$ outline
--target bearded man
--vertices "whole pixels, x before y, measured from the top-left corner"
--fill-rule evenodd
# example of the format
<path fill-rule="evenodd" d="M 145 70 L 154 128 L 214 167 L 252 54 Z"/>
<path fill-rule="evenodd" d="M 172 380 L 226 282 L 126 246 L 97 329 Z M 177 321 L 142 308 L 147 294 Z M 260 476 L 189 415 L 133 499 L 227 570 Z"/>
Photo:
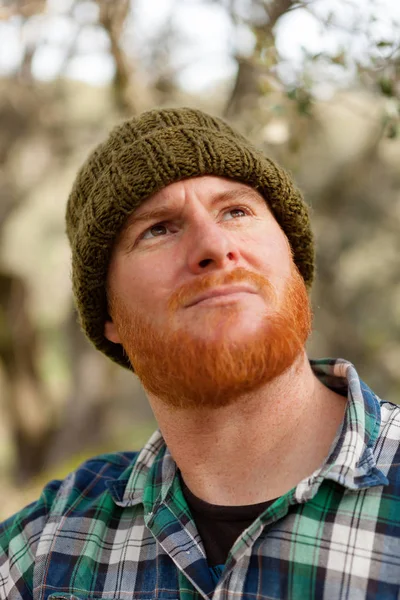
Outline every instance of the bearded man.
<path fill-rule="evenodd" d="M 73 288 L 82 328 L 97 348 L 119 364 L 136 372 L 146 391 L 160 428 L 140 452 L 115 453 L 87 461 L 63 481 L 49 483 L 40 499 L 0 527 L 0 599 L 88 599 L 187 600 L 206 599 L 398 599 L 400 595 L 400 451 L 400 409 L 379 399 L 359 378 L 354 367 L 343 359 L 310 361 L 304 348 L 311 329 L 310 290 L 314 268 L 314 248 L 307 207 L 288 174 L 221 120 L 190 108 L 153 110 L 119 125 L 88 159 L 78 174 L 67 207 L 67 230 L 72 249 Z"/>

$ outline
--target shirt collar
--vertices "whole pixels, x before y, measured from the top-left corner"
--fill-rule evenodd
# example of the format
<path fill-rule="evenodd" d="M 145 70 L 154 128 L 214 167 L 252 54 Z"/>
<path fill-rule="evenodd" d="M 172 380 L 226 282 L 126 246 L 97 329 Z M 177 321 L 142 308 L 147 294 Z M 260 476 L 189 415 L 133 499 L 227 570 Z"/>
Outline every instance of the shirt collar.
<path fill-rule="evenodd" d="M 373 450 L 379 434 L 381 421 L 380 400 L 364 382 L 360 379 L 354 366 L 349 362 L 342 359 L 323 359 L 309 361 L 315 374 L 326 386 L 339 393 L 347 395 L 347 405 L 343 422 L 324 464 L 308 478 L 302 481 L 296 488 L 295 494 L 297 501 L 303 502 L 314 496 L 320 485 L 324 479 L 329 479 L 338 483 L 350 490 L 357 490 L 380 485 L 388 485 L 388 480 L 377 467 Z"/>
<path fill-rule="evenodd" d="M 154 483 L 158 482 L 157 488 L 159 492 L 164 488 L 171 483 L 176 471 L 176 466 L 165 444 L 164 440 L 160 431 L 156 430 L 142 449 L 135 458 L 133 463 L 126 469 L 118 479 L 107 482 L 107 485 L 116 504 L 123 507 L 136 505 L 144 502 L 144 497 L 151 484 L 149 480 L 153 480 Z"/>
<path fill-rule="evenodd" d="M 352 364 L 342 359 L 323 359 L 309 361 L 316 376 L 329 388 L 339 393 L 347 394 L 348 401 L 344 419 L 340 430 L 331 448 L 330 454 L 324 464 L 308 478 L 299 483 L 295 491 L 296 501 L 303 502 L 314 496 L 324 479 L 330 479 L 351 490 L 356 490 L 379 485 L 388 485 L 388 480 L 376 466 L 373 449 L 379 433 L 381 420 L 379 399 L 361 380 Z M 118 479 L 109 481 L 107 485 L 116 504 L 122 507 L 131 506 L 143 503 L 149 512 L 155 504 L 164 500 L 169 492 L 177 471 L 176 464 L 169 451 L 159 430 L 157 430 L 139 453 L 132 464 Z"/>

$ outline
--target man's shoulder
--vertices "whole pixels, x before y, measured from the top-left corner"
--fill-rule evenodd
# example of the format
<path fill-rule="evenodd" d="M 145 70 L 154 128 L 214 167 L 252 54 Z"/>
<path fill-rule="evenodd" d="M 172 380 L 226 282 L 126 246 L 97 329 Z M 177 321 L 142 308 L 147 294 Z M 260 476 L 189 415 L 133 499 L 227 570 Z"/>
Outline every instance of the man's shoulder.
<path fill-rule="evenodd" d="M 95 519 L 97 514 L 96 505 L 101 504 L 107 490 L 107 483 L 117 479 L 134 464 L 138 453 L 129 452 L 100 455 L 87 460 L 63 479 L 50 481 L 44 488 L 38 500 L 25 507 L 0 525 L 0 600 L 17 597 L 31 597 L 33 588 L 33 576 L 36 558 L 44 534 L 51 538 L 52 532 L 66 515 L 70 516 L 79 515 Z M 17 589 L 19 594 L 13 596 Z"/>
<path fill-rule="evenodd" d="M 107 489 L 107 482 L 118 479 L 129 467 L 133 465 L 138 454 L 137 452 L 120 452 L 99 455 L 86 460 L 67 476 L 63 479 L 50 481 L 44 488 L 39 498 L 0 524 L 0 554 L 6 551 L 12 541 L 18 539 L 19 543 L 30 544 L 35 543 L 50 515 L 55 514 L 60 515 L 82 504 L 91 503 L 101 496 Z"/>
<path fill-rule="evenodd" d="M 139 452 L 116 452 L 98 455 L 90 458 L 81 463 L 77 469 L 71 473 L 68 477 L 73 478 L 75 486 L 86 486 L 90 481 L 92 489 L 102 492 L 108 481 L 117 479 L 130 467 L 134 464 Z"/>

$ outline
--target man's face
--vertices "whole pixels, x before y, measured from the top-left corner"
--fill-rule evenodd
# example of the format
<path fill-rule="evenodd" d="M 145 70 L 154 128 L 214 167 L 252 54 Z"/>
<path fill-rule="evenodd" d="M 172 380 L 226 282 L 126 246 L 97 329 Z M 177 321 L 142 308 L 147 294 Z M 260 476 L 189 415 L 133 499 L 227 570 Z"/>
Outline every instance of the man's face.
<path fill-rule="evenodd" d="M 246 185 L 216 177 L 206 176 L 189 179 L 172 184 L 155 194 L 140 206 L 128 220 L 115 245 L 108 273 L 108 290 L 112 320 L 105 324 L 105 336 L 112 341 L 122 344 L 145 388 L 151 393 L 176 406 L 219 406 L 228 404 L 243 393 L 256 389 L 280 374 L 291 365 L 302 350 L 310 329 L 310 308 L 303 280 L 295 268 L 287 239 L 261 196 Z"/>

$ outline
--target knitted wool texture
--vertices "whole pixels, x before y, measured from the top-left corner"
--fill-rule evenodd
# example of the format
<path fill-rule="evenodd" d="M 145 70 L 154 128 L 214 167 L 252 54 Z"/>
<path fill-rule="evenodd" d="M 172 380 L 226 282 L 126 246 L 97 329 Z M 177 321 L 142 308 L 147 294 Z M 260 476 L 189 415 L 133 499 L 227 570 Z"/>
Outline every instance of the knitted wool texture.
<path fill-rule="evenodd" d="M 204 175 L 220 176 L 247 184 L 258 191 L 265 199 L 279 224 L 287 236 L 293 252 L 294 260 L 308 288 L 312 285 L 314 266 L 314 248 L 307 207 L 300 193 L 286 172 L 220 119 L 190 108 L 179 108 L 148 111 L 117 126 L 110 134 L 107 140 L 95 149 L 79 171 L 68 200 L 66 219 L 68 237 L 72 248 L 72 275 L 74 296 L 82 329 L 97 348 L 120 365 L 133 369 L 121 345 L 110 342 L 104 335 L 104 325 L 108 315 L 106 293 L 106 278 L 113 245 L 117 235 L 128 216 L 147 198 L 169 184 L 186 178 Z"/>

